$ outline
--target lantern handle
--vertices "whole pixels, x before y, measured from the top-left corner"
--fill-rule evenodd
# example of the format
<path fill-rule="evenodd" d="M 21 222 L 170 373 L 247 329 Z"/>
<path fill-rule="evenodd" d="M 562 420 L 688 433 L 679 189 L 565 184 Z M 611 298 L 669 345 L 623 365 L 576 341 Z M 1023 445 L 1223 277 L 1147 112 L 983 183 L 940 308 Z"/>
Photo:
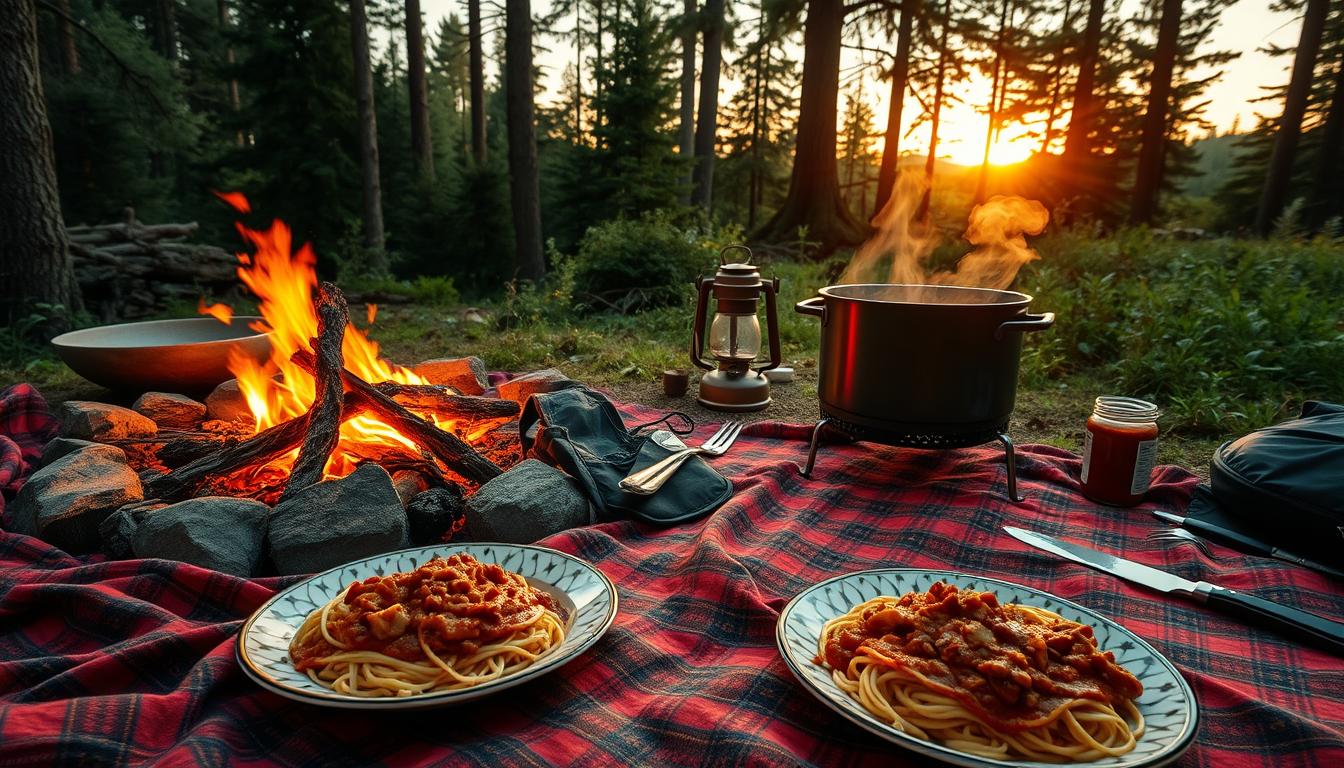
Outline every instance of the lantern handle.
<path fill-rule="evenodd" d="M 705 370 L 713 370 L 715 366 L 703 362 L 703 341 L 706 325 L 706 316 L 710 291 L 714 283 L 714 277 L 698 277 L 697 282 L 697 305 L 691 347 L 691 361 L 698 367 Z"/>
<path fill-rule="evenodd" d="M 750 264 L 754 255 L 750 248 L 743 244 L 732 244 L 722 248 L 719 254 L 720 263 L 721 267 L 729 263 L 726 258 L 726 254 L 732 250 L 740 250 L 746 252 L 746 259 L 741 263 Z"/>
<path fill-rule="evenodd" d="M 778 276 L 770 280 L 762 281 L 762 289 L 766 297 L 766 316 L 770 342 L 770 359 L 767 364 L 754 369 L 759 373 L 778 367 L 782 363 L 781 345 L 778 326 L 777 305 L 776 299 L 779 289 L 780 282 Z"/>

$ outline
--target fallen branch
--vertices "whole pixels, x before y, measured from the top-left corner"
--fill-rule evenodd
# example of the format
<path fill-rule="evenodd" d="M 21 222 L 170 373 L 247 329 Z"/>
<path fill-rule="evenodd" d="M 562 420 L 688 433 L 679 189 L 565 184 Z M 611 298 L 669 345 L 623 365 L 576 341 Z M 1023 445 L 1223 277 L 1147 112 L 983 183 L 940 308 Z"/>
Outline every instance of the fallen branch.
<path fill-rule="evenodd" d="M 306 487 L 321 480 L 326 463 L 339 440 L 343 403 L 343 386 L 340 374 L 344 366 L 341 346 L 349 316 L 345 297 L 335 285 L 324 281 L 319 287 L 315 310 L 318 318 L 318 337 L 311 343 L 316 352 L 315 397 L 309 411 L 309 426 L 281 498 L 285 499 Z"/>
<path fill-rule="evenodd" d="M 348 370 L 342 370 L 341 376 L 347 390 L 346 401 L 347 406 L 357 405 L 361 406 L 432 454 L 447 467 L 471 482 L 482 484 L 501 474 L 502 470 L 455 435 L 444 431 L 415 414 Z M 316 371 L 316 360 L 312 352 L 301 349 L 294 353 L 290 360 L 311 375 Z"/>
<path fill-rule="evenodd" d="M 451 388 L 438 385 L 411 385 L 388 381 L 374 385 L 375 389 L 411 410 L 428 411 L 443 418 L 460 419 L 473 421 L 515 418 L 520 413 L 520 406 L 514 401 L 486 397 L 458 395 Z"/>

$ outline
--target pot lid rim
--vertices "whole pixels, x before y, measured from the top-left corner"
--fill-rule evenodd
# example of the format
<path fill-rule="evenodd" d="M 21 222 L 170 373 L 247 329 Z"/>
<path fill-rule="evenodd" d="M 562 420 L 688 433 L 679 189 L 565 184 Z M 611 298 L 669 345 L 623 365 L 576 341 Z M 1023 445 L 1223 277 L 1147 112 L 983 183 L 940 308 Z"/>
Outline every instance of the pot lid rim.
<path fill-rule="evenodd" d="M 818 294 L 833 299 L 865 303 L 935 307 L 978 307 L 1026 305 L 1035 299 L 1031 295 L 1016 291 L 975 287 L 928 284 L 893 283 L 847 283 L 827 286 L 818 290 Z M 894 288 L 929 288 L 937 290 L 944 289 L 962 291 L 971 291 L 997 295 L 1004 300 L 982 302 L 936 302 L 888 299 L 869 297 L 850 296 L 836 293 L 835 289 L 869 287 Z"/>

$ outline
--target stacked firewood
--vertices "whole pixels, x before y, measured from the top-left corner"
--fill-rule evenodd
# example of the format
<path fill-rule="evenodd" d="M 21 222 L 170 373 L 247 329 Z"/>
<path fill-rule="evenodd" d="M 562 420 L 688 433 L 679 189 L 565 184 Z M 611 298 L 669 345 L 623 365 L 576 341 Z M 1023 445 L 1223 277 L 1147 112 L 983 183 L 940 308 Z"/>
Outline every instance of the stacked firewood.
<path fill-rule="evenodd" d="M 128 208 L 124 222 L 67 228 L 69 248 L 86 308 L 104 322 L 145 317 L 159 313 L 172 302 L 195 303 L 201 295 L 221 296 L 237 289 L 237 256 L 222 248 L 185 242 L 200 229 L 197 223 L 146 225 L 135 220 L 134 211 Z"/>

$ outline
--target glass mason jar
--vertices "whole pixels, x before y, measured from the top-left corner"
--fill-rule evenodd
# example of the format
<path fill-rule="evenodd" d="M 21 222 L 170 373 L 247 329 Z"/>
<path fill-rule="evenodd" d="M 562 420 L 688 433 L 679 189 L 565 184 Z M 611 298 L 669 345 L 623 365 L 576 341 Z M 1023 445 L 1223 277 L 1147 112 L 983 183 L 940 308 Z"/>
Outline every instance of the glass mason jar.
<path fill-rule="evenodd" d="M 1114 506 L 1132 506 L 1141 502 L 1150 485 L 1152 471 L 1156 462 L 1159 410 L 1154 404 L 1133 398 L 1104 396 L 1096 398 L 1093 414 L 1087 419 L 1081 480 L 1083 494 L 1095 501 Z"/>

